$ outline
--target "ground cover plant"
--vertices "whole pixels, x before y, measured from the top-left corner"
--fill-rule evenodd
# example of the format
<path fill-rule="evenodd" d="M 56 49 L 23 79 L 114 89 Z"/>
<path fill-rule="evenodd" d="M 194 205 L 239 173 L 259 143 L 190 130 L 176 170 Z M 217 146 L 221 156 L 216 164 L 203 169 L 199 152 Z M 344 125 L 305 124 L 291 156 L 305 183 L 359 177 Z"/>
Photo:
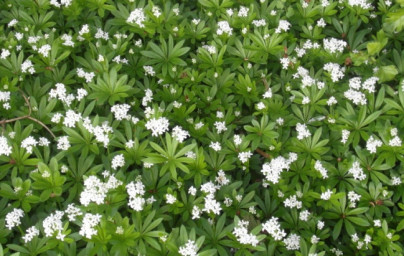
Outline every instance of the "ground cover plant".
<path fill-rule="evenodd" d="M 1 0 L 0 8 L 0 255 L 180 255 L 184 256 L 237 255 L 403 255 L 404 242 L 403 130 L 404 126 L 404 0 L 398 0 L 272 0 L 181 0 Z"/>

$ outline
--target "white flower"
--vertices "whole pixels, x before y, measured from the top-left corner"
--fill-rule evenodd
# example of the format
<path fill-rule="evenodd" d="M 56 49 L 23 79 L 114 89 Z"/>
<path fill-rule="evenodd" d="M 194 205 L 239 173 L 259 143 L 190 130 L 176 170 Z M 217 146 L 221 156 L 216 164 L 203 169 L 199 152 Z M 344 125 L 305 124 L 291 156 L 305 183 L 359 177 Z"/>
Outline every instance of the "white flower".
<path fill-rule="evenodd" d="M 313 244 L 317 244 L 320 240 L 320 238 L 315 235 L 312 235 L 312 236 L 310 240 L 311 243 Z M 310 254 L 308 255 L 310 256 Z"/>
<path fill-rule="evenodd" d="M 333 82 L 337 82 L 343 78 L 344 76 L 345 68 L 341 68 L 337 63 L 326 63 L 324 66 L 324 70 L 328 71 L 331 75 L 331 78 Z"/>
<path fill-rule="evenodd" d="M 401 147 L 402 143 L 401 139 L 397 136 L 395 136 L 390 140 L 389 141 L 389 146 L 396 147 Z"/>
<path fill-rule="evenodd" d="M 294 196 L 290 196 L 289 198 L 285 199 L 284 204 L 285 207 L 294 208 L 300 209 L 302 206 L 302 202 L 297 200 L 297 199 L 296 195 L 292 195 Z"/>
<path fill-rule="evenodd" d="M 307 221 L 309 216 L 310 216 L 310 212 L 307 210 L 303 210 L 305 211 L 300 212 L 299 217 L 299 219 L 303 221 Z"/>
<path fill-rule="evenodd" d="M 72 1 L 73 0 L 51 0 L 50 3 L 52 5 L 59 8 L 62 6 L 63 6 L 67 7 L 71 5 Z"/>
<path fill-rule="evenodd" d="M 248 15 L 249 8 L 242 6 L 240 6 L 240 8 L 238 12 L 238 17 L 247 17 Z"/>
<path fill-rule="evenodd" d="M 193 196 L 195 196 L 197 192 L 197 189 L 195 187 L 191 186 L 188 191 L 189 194 Z"/>
<path fill-rule="evenodd" d="M 218 175 L 215 179 L 216 182 L 221 186 L 227 185 L 230 181 L 225 175 L 224 171 L 223 170 L 219 170 Z"/>
<path fill-rule="evenodd" d="M 209 146 L 211 148 L 216 151 L 220 151 L 222 149 L 220 143 L 218 142 L 211 142 Z"/>
<path fill-rule="evenodd" d="M 327 105 L 330 106 L 338 103 L 338 102 L 334 96 L 331 96 L 327 101 Z"/>
<path fill-rule="evenodd" d="M 197 256 L 198 254 L 197 255 L 198 248 L 195 242 L 196 241 L 188 240 L 186 244 L 185 245 L 180 247 L 178 253 L 182 255 L 183 256 Z"/>
<path fill-rule="evenodd" d="M 34 237 L 39 235 L 39 230 L 34 226 L 33 226 L 27 229 L 25 235 L 21 237 L 23 238 L 21 239 L 23 239 L 25 243 L 30 242 Z"/>
<path fill-rule="evenodd" d="M 299 250 L 300 248 L 300 236 L 295 234 L 291 234 L 289 237 L 283 240 L 286 246 L 286 249 L 289 250 Z"/>
<path fill-rule="evenodd" d="M 132 11 L 126 21 L 129 23 L 134 23 L 138 25 L 139 27 L 144 28 L 145 26 L 143 23 L 146 19 L 144 12 L 142 8 L 137 8 L 133 11 Z"/>
<path fill-rule="evenodd" d="M 48 139 L 44 137 L 40 137 L 38 143 L 39 146 L 49 146 L 50 142 Z"/>
<path fill-rule="evenodd" d="M 216 215 L 219 215 L 222 209 L 219 202 L 216 199 L 215 201 L 214 195 L 213 193 L 209 193 L 209 194 L 205 196 L 204 201 L 205 199 L 205 206 L 203 210 L 204 212 L 213 213 Z"/>
<path fill-rule="evenodd" d="M 276 184 L 280 181 L 280 176 L 284 169 L 288 170 L 290 166 L 290 164 L 296 160 L 294 155 L 290 153 L 289 159 L 287 159 L 281 156 L 275 157 L 277 158 L 272 159 L 270 163 L 265 163 L 262 168 L 261 172 L 265 175 L 265 179 L 268 181 L 273 182 L 271 183 Z"/>
<path fill-rule="evenodd" d="M 361 196 L 362 195 L 357 194 L 353 191 L 349 191 L 351 192 L 348 192 L 348 198 L 352 204 L 353 203 L 354 203 L 360 200 Z"/>
<path fill-rule="evenodd" d="M 252 24 L 257 27 L 261 27 L 266 26 L 266 23 L 265 19 L 261 19 L 259 20 L 254 20 L 253 19 Z"/>
<path fill-rule="evenodd" d="M 177 201 L 176 197 L 171 194 L 166 194 L 166 200 L 168 204 L 173 204 Z"/>
<path fill-rule="evenodd" d="M 344 145 L 346 143 L 349 137 L 350 133 L 351 132 L 345 129 L 343 129 L 342 132 L 342 137 L 341 141 Z"/>
<path fill-rule="evenodd" d="M 94 214 L 86 213 L 84 216 L 82 223 L 81 229 L 80 229 L 79 233 L 81 236 L 85 236 L 87 239 L 91 239 L 92 236 L 97 234 L 97 230 L 93 228 L 100 223 L 101 219 L 102 216 L 99 214 Z"/>
<path fill-rule="evenodd" d="M 232 29 L 227 21 L 219 21 L 217 25 L 218 25 L 217 33 L 218 35 L 222 35 L 224 33 L 228 35 L 232 35 L 232 30 L 234 29 Z"/>
<path fill-rule="evenodd" d="M 328 178 L 328 172 L 323 166 L 319 160 L 318 159 L 315 163 L 315 167 L 314 165 L 315 170 L 319 171 L 321 174 L 323 178 L 324 179 Z"/>
<path fill-rule="evenodd" d="M 213 46 L 207 45 L 203 45 L 202 48 L 203 48 L 209 52 L 211 54 L 216 54 L 216 47 L 212 45 Z"/>
<path fill-rule="evenodd" d="M 399 177 L 393 176 L 395 177 L 392 177 L 391 181 L 392 185 L 396 186 L 401 184 L 402 182 L 401 183 L 401 178 Z"/>
<path fill-rule="evenodd" d="M 194 205 L 192 211 L 192 219 L 199 219 L 201 214 L 202 214 L 202 212 L 200 208 L 198 206 Z"/>
<path fill-rule="evenodd" d="M 10 51 L 7 49 L 2 49 L 1 56 L 0 54 L 0 59 L 6 59 L 9 55 L 10 57 Z"/>
<path fill-rule="evenodd" d="M 26 73 L 29 72 L 30 74 L 34 74 L 35 72 L 35 70 L 31 61 L 27 59 L 27 60 L 24 61 L 21 65 L 21 71 L 22 73 Z"/>
<path fill-rule="evenodd" d="M 322 200 L 328 200 L 332 197 L 331 196 L 333 193 L 329 188 L 328 190 L 322 193 L 320 197 Z"/>
<path fill-rule="evenodd" d="M 298 133 L 298 137 L 297 135 L 298 140 L 301 140 L 307 137 L 310 137 L 311 135 L 311 134 L 306 125 L 307 124 L 303 124 L 299 123 L 296 126 L 296 130 Z"/>
<path fill-rule="evenodd" d="M 76 70 L 78 77 L 83 78 L 85 78 L 86 82 L 89 83 L 90 83 L 95 76 L 95 73 L 93 72 L 86 72 L 81 68 L 77 68 Z"/>
<path fill-rule="evenodd" d="M 128 114 L 129 108 L 130 110 L 130 105 L 126 104 L 117 104 L 113 106 L 112 105 L 111 112 L 115 114 L 114 115 L 115 119 L 119 120 L 119 121 L 124 119 L 128 120 L 132 117 Z"/>
<path fill-rule="evenodd" d="M 352 166 L 348 171 L 348 173 L 352 174 L 354 178 L 354 179 L 363 181 L 362 180 L 366 179 L 366 176 L 363 171 L 360 165 L 359 161 L 355 161 Z"/>
<path fill-rule="evenodd" d="M 147 129 L 152 131 L 152 136 L 157 136 L 161 135 L 167 131 L 168 131 L 169 127 L 169 123 L 168 119 L 164 117 L 161 117 L 158 119 L 153 118 L 147 121 L 146 126 Z"/>
<path fill-rule="evenodd" d="M 155 76 L 155 72 L 153 67 L 151 66 L 143 66 L 143 67 L 145 71 L 145 75 Z"/>
<path fill-rule="evenodd" d="M 5 218 L 6 225 L 5 226 L 10 230 L 14 227 L 19 226 L 21 223 L 21 219 L 24 215 L 24 211 L 23 210 L 18 208 L 14 208 L 13 211 L 12 211 L 8 213 L 7 214 Z"/>
<path fill-rule="evenodd" d="M 233 140 L 235 145 L 238 146 L 242 143 L 242 139 L 241 139 L 240 135 L 236 135 L 238 134 L 234 135 L 234 136 Z"/>
<path fill-rule="evenodd" d="M 64 118 L 63 125 L 67 126 L 65 127 L 74 128 L 76 126 L 76 122 L 78 122 L 82 119 L 82 115 L 80 113 L 76 113 L 72 110 L 69 110 L 66 112 L 66 116 Z"/>
<path fill-rule="evenodd" d="M 51 46 L 48 44 L 42 46 L 38 49 L 38 53 L 42 55 L 44 57 L 48 57 L 49 55 L 50 49 L 51 51 Z"/>
<path fill-rule="evenodd" d="M 290 62 L 290 58 L 288 57 L 284 57 L 280 59 L 280 62 L 282 66 L 282 69 L 288 69 Z"/>
<path fill-rule="evenodd" d="M 367 141 L 366 147 L 367 149 L 370 153 L 376 153 L 377 146 L 378 147 L 382 146 L 383 142 L 377 139 L 376 139 L 372 136 L 370 136 L 370 137 Z"/>
<path fill-rule="evenodd" d="M 176 139 L 178 142 L 182 143 L 186 138 L 190 136 L 188 131 L 183 130 L 182 127 L 178 126 L 177 126 L 173 128 L 172 133 L 172 137 Z"/>
<path fill-rule="evenodd" d="M 147 106 L 148 103 L 152 101 L 153 97 L 153 93 L 152 90 L 148 89 L 145 90 L 145 95 L 142 99 L 142 104 L 143 106 Z M 147 115 L 145 116 L 148 118 L 150 118 Z"/>
<path fill-rule="evenodd" d="M 317 21 L 317 26 L 323 28 L 327 25 L 326 24 L 324 18 L 321 18 L 321 19 Z"/>
<path fill-rule="evenodd" d="M 124 166 L 125 162 L 125 160 L 123 154 L 121 154 L 114 156 L 114 158 L 112 160 L 111 167 L 115 170 L 119 168 L 120 167 Z"/>
<path fill-rule="evenodd" d="M 9 156 L 12 152 L 12 147 L 8 145 L 8 143 L 6 137 L 2 136 L 0 136 L 0 156 L 3 155 Z"/>
<path fill-rule="evenodd" d="M 337 52 L 342 53 L 347 45 L 347 44 L 345 41 L 336 39 L 337 38 L 328 38 L 330 39 L 324 38 L 323 41 L 324 49 L 329 52 L 331 53 L 335 53 Z"/>
<path fill-rule="evenodd" d="M 71 204 L 70 203 L 65 211 L 70 222 L 71 221 L 75 221 L 77 216 L 79 216 L 83 215 L 82 211 L 72 203 Z"/>
<path fill-rule="evenodd" d="M 290 29 L 291 25 L 288 21 L 284 20 L 280 20 L 279 23 L 278 27 L 276 28 L 275 33 L 281 33 L 281 31 L 287 32 Z"/>
<path fill-rule="evenodd" d="M 35 147 L 38 143 L 35 139 L 34 137 L 30 136 L 26 138 L 21 142 L 21 147 L 25 149 L 29 154 L 32 154 L 33 147 Z"/>
<path fill-rule="evenodd" d="M 133 181 L 126 185 L 127 192 L 129 196 L 129 200 L 128 205 L 131 208 L 136 211 L 140 211 L 143 210 L 143 207 L 145 203 L 145 199 L 142 197 L 145 193 L 145 187 L 143 183 L 139 180 L 134 183 Z"/>
<path fill-rule="evenodd" d="M 237 240 L 240 244 L 248 244 L 254 246 L 254 247 L 258 245 L 259 242 L 257 236 L 254 235 L 249 233 L 248 232 L 247 225 L 248 227 L 249 222 L 247 221 L 240 220 L 237 225 L 237 226 L 234 227 L 234 229 L 232 233 L 236 236 Z"/>
<path fill-rule="evenodd" d="M 230 207 L 232 204 L 233 200 L 227 197 L 225 197 L 224 202 L 224 204 L 227 206 L 225 207 Z"/>
<path fill-rule="evenodd" d="M 306 96 L 304 96 L 302 100 L 302 104 L 305 104 L 303 105 L 308 104 L 310 103 L 310 98 Z"/>
<path fill-rule="evenodd" d="M 57 239 L 62 240 L 64 239 L 64 235 L 62 234 L 63 228 L 62 218 L 65 212 L 61 211 L 55 211 L 55 213 L 54 214 L 50 214 L 48 217 L 43 220 L 43 226 L 46 237 L 50 237 L 54 235 L 56 231 L 57 236 L 56 234 Z"/>
<path fill-rule="evenodd" d="M 225 131 L 227 131 L 227 127 L 226 126 L 225 121 L 219 122 L 220 121 L 216 121 L 214 124 L 215 128 L 217 129 L 217 133 L 219 134 Z"/>
<path fill-rule="evenodd" d="M 71 146 L 69 140 L 68 141 L 68 136 L 63 136 L 58 139 L 57 149 L 62 150 L 68 150 L 70 147 Z"/>
<path fill-rule="evenodd" d="M 274 240 L 279 241 L 283 239 L 286 235 L 286 233 L 281 227 L 278 221 L 278 218 L 276 217 L 271 217 L 268 221 L 263 224 L 262 229 L 263 231 L 267 231 L 273 238 Z"/>
<path fill-rule="evenodd" d="M 317 223 L 317 227 L 320 231 L 321 230 L 324 228 L 325 224 L 323 221 L 319 220 Z"/>
<path fill-rule="evenodd" d="M 249 158 L 253 155 L 251 152 L 252 151 L 249 151 L 245 152 L 240 152 L 238 155 L 239 160 L 243 163 L 247 162 Z"/>
<path fill-rule="evenodd" d="M 353 7 L 356 7 L 357 6 L 364 9 L 368 9 L 372 8 L 372 5 L 371 4 L 366 1 L 368 0 L 348 0 L 348 4 Z"/>

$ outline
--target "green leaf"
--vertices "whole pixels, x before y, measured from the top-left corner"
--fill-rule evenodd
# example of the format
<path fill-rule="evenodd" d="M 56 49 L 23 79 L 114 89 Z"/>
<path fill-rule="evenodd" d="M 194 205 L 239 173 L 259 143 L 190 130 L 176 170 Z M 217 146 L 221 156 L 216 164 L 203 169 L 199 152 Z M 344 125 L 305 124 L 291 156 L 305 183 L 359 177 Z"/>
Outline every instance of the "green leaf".
<path fill-rule="evenodd" d="M 392 65 L 388 65 L 390 66 L 384 66 L 380 67 L 376 75 L 379 77 L 380 81 L 380 82 L 384 82 L 393 80 L 398 73 L 396 66 Z"/>

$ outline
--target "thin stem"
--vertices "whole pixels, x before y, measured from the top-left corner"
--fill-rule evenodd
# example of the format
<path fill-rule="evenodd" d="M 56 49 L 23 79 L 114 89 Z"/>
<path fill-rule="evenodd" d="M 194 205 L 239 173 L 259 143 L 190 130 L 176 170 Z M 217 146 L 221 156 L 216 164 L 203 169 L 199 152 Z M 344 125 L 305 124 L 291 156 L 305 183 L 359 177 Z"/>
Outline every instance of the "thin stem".
<path fill-rule="evenodd" d="M 271 157 L 270 154 L 269 154 L 265 152 L 259 148 L 257 148 L 256 151 L 258 153 L 265 158 L 269 158 L 268 159 Z"/>
<path fill-rule="evenodd" d="M 28 116 L 27 119 L 31 120 L 39 124 L 43 127 L 51 134 L 53 138 L 57 138 L 56 137 L 54 134 L 44 123 L 37 119 L 30 116 Z"/>
<path fill-rule="evenodd" d="M 0 124 L 3 128 L 2 133 L 4 133 L 5 127 L 4 129 L 5 124 L 14 122 L 19 120 L 28 119 L 37 123 L 43 127 L 51 134 L 53 138 L 57 138 L 56 137 L 54 134 L 44 123 L 37 119 L 31 116 L 32 112 L 32 108 L 31 106 L 28 98 L 20 88 L 19 90 L 25 101 L 28 107 L 28 114 L 24 116 L 14 118 L 10 119 L 4 119 L 0 121 Z"/>

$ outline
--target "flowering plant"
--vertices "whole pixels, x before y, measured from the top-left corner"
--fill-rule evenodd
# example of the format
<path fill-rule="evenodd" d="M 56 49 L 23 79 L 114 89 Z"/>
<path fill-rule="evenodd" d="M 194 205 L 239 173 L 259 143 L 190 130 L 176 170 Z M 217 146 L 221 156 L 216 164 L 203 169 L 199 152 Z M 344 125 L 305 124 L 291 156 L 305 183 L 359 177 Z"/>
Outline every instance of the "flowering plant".
<path fill-rule="evenodd" d="M 404 130 L 404 0 L 200 0 L 196 1 L 142 0 L 1 0 L 0 5 L 0 255 L 180 255 L 184 256 L 237 255 L 402 255 L 404 250 L 401 232 L 404 228 L 403 142 Z"/>

